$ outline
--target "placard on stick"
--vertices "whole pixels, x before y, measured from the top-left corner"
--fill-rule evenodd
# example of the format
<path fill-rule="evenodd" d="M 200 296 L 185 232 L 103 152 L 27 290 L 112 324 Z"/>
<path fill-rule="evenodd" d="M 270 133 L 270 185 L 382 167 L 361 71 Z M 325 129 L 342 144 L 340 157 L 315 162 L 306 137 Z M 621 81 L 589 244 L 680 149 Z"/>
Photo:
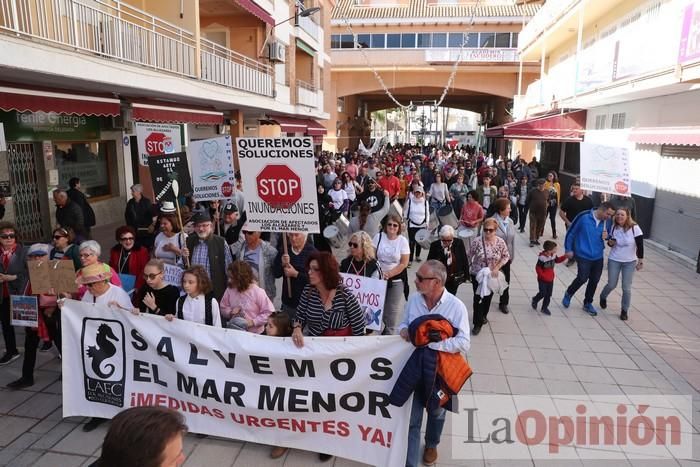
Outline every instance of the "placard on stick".
<path fill-rule="evenodd" d="M 29 276 L 33 294 L 57 294 L 61 292 L 73 292 L 77 291 L 77 286 L 75 282 L 76 276 L 74 265 L 72 261 L 58 260 L 52 260 L 48 261 L 36 261 L 28 263 Z"/>
<path fill-rule="evenodd" d="M 184 195 L 192 192 L 192 186 L 187 159 L 186 152 L 176 152 L 178 153 L 151 156 L 147 157 L 156 201 L 174 201 L 175 197 L 172 188 L 172 181 L 177 179 L 179 186 L 179 192 Z"/>

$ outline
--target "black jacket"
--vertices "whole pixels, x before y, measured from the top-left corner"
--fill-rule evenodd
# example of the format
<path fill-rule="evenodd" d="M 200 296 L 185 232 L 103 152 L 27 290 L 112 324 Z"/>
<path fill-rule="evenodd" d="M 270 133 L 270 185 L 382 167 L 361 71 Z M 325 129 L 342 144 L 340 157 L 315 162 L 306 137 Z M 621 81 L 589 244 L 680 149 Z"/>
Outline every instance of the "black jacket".
<path fill-rule="evenodd" d="M 153 209 L 151 201 L 143 195 L 141 200 L 137 203 L 134 198 L 131 198 L 126 205 L 125 214 L 125 218 L 126 224 L 138 229 L 139 228 L 147 228 L 153 224 Z"/>
<path fill-rule="evenodd" d="M 66 203 L 63 207 L 56 207 L 56 220 L 57 224 L 64 228 L 70 228 L 78 235 L 84 233 L 85 227 L 83 212 L 78 204 L 68 199 Z"/>
<path fill-rule="evenodd" d="M 446 266 L 448 275 L 447 279 L 447 283 L 454 282 L 458 284 L 465 283 L 469 274 L 469 265 L 464 243 L 460 238 L 454 238 L 451 245 L 450 249 L 452 257 L 452 262 L 450 266 L 447 266 L 447 259 L 440 239 L 431 243 L 427 259 L 434 259 L 439 261 Z"/>
<path fill-rule="evenodd" d="M 96 225 L 95 213 L 89 203 L 86 196 L 79 190 L 75 188 L 70 188 L 67 192 L 69 199 L 80 207 L 83 213 L 85 227 L 89 228 Z"/>

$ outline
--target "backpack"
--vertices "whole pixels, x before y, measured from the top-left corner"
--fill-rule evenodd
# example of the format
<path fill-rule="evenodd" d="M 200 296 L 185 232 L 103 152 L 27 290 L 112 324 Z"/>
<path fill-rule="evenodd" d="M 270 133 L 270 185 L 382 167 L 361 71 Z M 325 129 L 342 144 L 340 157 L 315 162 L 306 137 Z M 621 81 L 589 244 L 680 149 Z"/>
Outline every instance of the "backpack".
<path fill-rule="evenodd" d="M 213 322 L 212 303 L 213 298 L 209 295 L 205 295 L 205 324 L 209 326 L 213 326 Z M 186 296 L 182 296 L 178 298 L 177 305 L 177 319 L 183 319 L 183 308 Z"/>

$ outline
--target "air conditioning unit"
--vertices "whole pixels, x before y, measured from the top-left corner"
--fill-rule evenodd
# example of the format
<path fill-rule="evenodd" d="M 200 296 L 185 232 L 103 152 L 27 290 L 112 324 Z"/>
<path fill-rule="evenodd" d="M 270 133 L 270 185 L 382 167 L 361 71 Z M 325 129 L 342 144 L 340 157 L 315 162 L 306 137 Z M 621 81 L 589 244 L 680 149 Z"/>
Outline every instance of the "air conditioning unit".
<path fill-rule="evenodd" d="M 285 62 L 285 45 L 279 42 L 274 41 L 267 44 L 268 52 L 268 57 L 270 61 L 275 62 L 281 62 L 279 63 Z"/>

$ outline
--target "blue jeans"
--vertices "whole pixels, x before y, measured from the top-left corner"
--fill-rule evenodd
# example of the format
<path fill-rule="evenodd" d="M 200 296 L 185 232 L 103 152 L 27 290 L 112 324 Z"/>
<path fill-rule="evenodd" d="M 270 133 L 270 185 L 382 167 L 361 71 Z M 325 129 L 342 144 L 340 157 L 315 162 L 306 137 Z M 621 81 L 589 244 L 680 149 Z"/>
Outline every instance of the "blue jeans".
<path fill-rule="evenodd" d="M 608 282 L 601 293 L 601 299 L 607 299 L 608 295 L 617 287 L 619 277 L 621 272 L 622 278 L 622 300 L 621 309 L 624 311 L 628 311 L 631 303 L 631 291 L 632 283 L 637 262 L 636 261 L 626 262 L 620 262 L 610 259 L 608 261 Z"/>
<path fill-rule="evenodd" d="M 414 394 L 413 402 L 411 410 L 408 438 L 408 447 L 406 463 L 406 467 L 417 467 L 420 463 L 420 434 L 423 416 L 426 410 L 419 398 Z M 435 448 L 439 443 L 445 422 L 446 410 L 442 408 L 428 414 L 425 439 L 426 448 Z"/>
<path fill-rule="evenodd" d="M 585 291 L 584 304 L 591 304 L 594 298 L 595 292 L 603 270 L 604 262 L 603 258 L 596 260 L 592 260 L 584 259 L 580 257 L 575 257 L 576 261 L 578 265 L 577 276 L 567 289 L 566 293 L 572 297 L 582 285 L 587 282 L 587 286 Z"/>

